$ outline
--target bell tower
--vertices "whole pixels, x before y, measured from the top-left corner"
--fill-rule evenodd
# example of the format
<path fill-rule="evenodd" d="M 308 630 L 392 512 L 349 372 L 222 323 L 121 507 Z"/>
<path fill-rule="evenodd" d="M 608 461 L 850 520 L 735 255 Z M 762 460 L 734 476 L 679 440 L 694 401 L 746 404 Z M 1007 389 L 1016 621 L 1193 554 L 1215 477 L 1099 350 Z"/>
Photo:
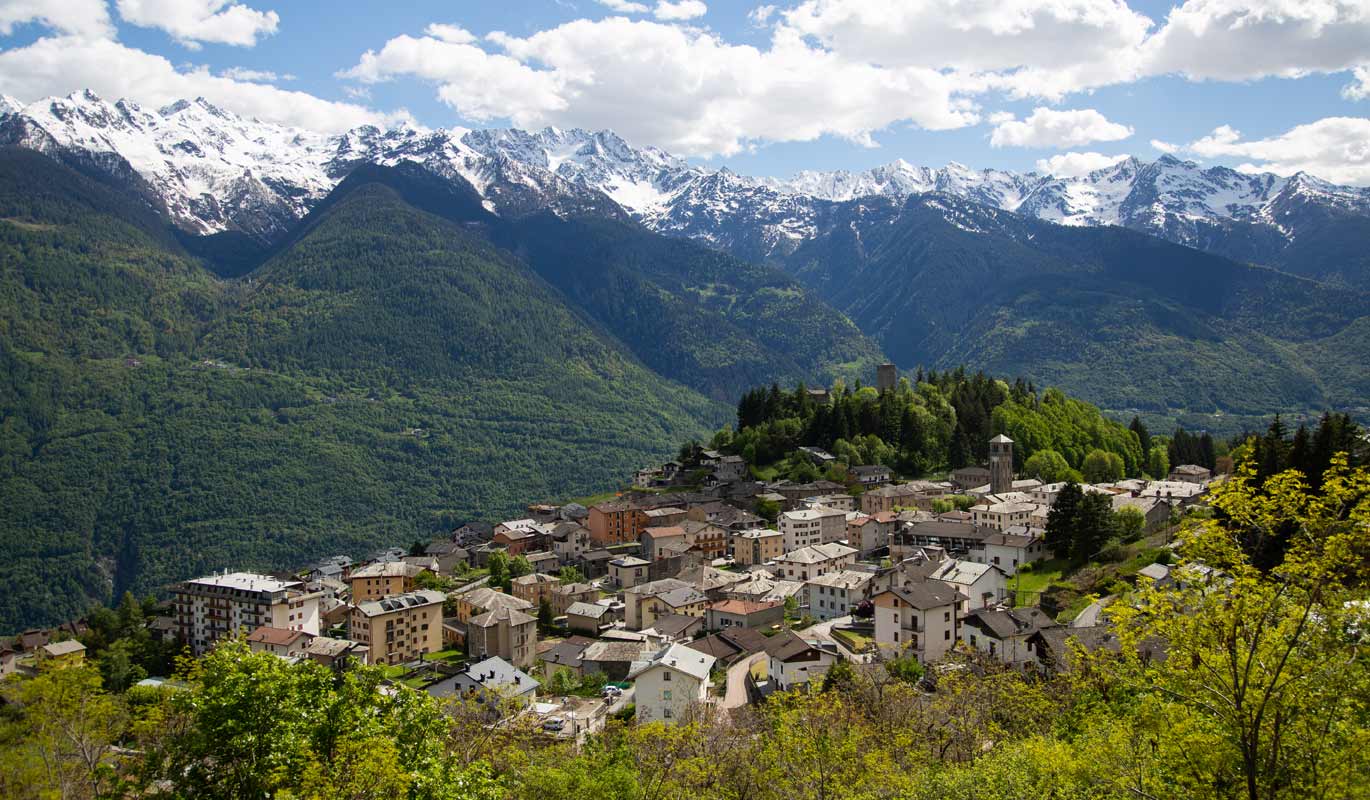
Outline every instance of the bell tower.
<path fill-rule="evenodd" d="M 1002 494 L 1012 490 L 1013 482 L 1013 441 L 1001 433 L 990 440 L 989 466 L 991 479 L 991 494 Z"/>

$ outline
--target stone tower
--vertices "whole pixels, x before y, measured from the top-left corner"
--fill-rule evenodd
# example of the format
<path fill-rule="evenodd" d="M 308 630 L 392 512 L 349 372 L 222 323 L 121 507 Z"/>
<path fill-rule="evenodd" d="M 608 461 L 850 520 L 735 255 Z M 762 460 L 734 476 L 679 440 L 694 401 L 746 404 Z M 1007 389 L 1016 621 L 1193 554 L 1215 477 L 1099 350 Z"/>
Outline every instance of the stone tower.
<path fill-rule="evenodd" d="M 894 364 L 886 363 L 877 366 L 877 385 L 878 391 L 882 392 L 892 390 L 896 387 L 898 379 L 897 367 Z"/>
<path fill-rule="evenodd" d="M 990 486 L 992 494 L 1002 494 L 1012 490 L 1013 480 L 1013 441 L 1001 433 L 990 440 L 989 466 L 991 479 Z"/>

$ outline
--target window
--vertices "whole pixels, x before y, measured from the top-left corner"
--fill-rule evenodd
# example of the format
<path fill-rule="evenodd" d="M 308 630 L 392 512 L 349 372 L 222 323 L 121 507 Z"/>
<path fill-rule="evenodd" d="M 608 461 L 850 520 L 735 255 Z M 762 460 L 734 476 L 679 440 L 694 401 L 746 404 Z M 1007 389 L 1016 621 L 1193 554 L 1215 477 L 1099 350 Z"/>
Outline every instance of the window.
<path fill-rule="evenodd" d="M 663 718 L 669 719 L 673 717 L 673 711 L 669 708 L 665 708 L 663 711 Z"/>
<path fill-rule="evenodd" d="M 662 700 L 668 702 L 672 700 L 672 693 L 670 689 L 666 689 L 662 691 Z"/>
<path fill-rule="evenodd" d="M 950 640 L 951 636 L 951 634 L 950 630 L 944 630 L 944 640 Z"/>
<path fill-rule="evenodd" d="M 951 612 L 944 612 L 944 622 L 950 622 L 951 620 Z"/>
<path fill-rule="evenodd" d="M 672 673 L 668 671 L 663 674 L 663 682 L 670 682 L 672 679 Z"/>

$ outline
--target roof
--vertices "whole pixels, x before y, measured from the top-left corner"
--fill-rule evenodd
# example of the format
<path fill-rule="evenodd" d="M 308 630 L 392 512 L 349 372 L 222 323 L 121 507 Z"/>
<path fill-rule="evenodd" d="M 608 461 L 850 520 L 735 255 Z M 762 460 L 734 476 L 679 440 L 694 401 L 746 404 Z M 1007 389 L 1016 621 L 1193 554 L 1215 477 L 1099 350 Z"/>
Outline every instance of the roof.
<path fill-rule="evenodd" d="M 886 473 L 890 473 L 890 468 L 882 465 L 862 465 L 851 468 L 851 473 L 859 475 L 872 475 Z"/>
<path fill-rule="evenodd" d="M 458 685 L 477 686 L 486 690 L 501 690 L 508 686 L 520 693 L 534 690 L 541 684 L 529 675 L 498 656 L 493 656 L 484 660 L 468 666 L 466 670 L 456 676 Z"/>
<path fill-rule="evenodd" d="M 1000 640 L 1020 635 L 1028 635 L 1045 628 L 1057 627 L 1058 623 L 1042 610 L 1035 607 L 1020 607 L 1011 609 L 993 608 L 981 608 L 971 612 L 963 618 L 963 624 L 975 627 Z"/>
<path fill-rule="evenodd" d="M 1003 434 L 999 434 L 990 440 L 990 444 L 1012 444 L 1013 440 Z"/>
<path fill-rule="evenodd" d="M 873 573 L 850 570 L 844 570 L 840 572 L 830 573 L 807 580 L 806 583 L 816 585 L 848 589 L 855 589 L 870 583 L 874 577 Z"/>
<path fill-rule="evenodd" d="M 664 636 L 677 637 L 689 632 L 692 628 L 702 627 L 704 621 L 698 617 L 674 614 L 668 614 L 657 617 L 651 627 L 659 634 Z"/>
<path fill-rule="evenodd" d="M 645 642 L 636 640 L 627 641 L 615 640 L 599 640 L 586 647 L 581 656 L 583 661 L 600 663 L 605 662 L 618 662 L 627 663 L 642 660 Z"/>
<path fill-rule="evenodd" d="M 764 649 L 768 655 L 781 661 L 787 661 L 805 652 L 818 649 L 791 630 L 784 630 L 769 638 Z"/>
<path fill-rule="evenodd" d="M 733 628 L 690 642 L 686 646 L 725 661 L 740 654 L 763 652 L 769 639 L 754 628 Z"/>
<path fill-rule="evenodd" d="M 476 627 L 491 627 L 507 621 L 511 625 L 523 625 L 536 622 L 535 618 L 519 610 L 507 607 L 500 607 L 476 616 L 470 620 L 469 625 Z"/>
<path fill-rule="evenodd" d="M 633 678 L 658 667 L 680 672 L 702 681 L 706 680 L 716 661 L 716 657 L 680 644 L 670 644 L 655 654 L 648 663 L 630 673 L 629 678 Z"/>
<path fill-rule="evenodd" d="M 605 605 L 595 603 L 579 602 L 574 602 L 567 609 L 567 616 L 572 615 L 595 619 L 600 619 L 611 609 Z"/>
<path fill-rule="evenodd" d="M 932 580 L 928 581 L 909 581 L 888 591 L 913 607 L 922 610 L 926 610 L 956 604 L 958 595 L 954 588 L 939 581 Z"/>
<path fill-rule="evenodd" d="M 521 610 L 531 609 L 534 605 L 530 602 L 487 586 L 483 586 L 460 595 L 458 599 L 482 610 L 490 610 L 494 608 L 505 607 Z"/>
<path fill-rule="evenodd" d="M 781 607 L 783 603 L 776 601 L 757 601 L 734 599 L 730 599 L 717 602 L 710 606 L 710 611 L 729 614 L 747 615 L 762 612 Z"/>
<path fill-rule="evenodd" d="M 1189 464 L 1184 464 L 1172 468 L 1171 473 L 1200 475 L 1205 474 L 1209 474 L 1212 472 L 1207 468 L 1199 465 Z"/>
<path fill-rule="evenodd" d="M 658 580 L 643 583 L 625 590 L 625 595 L 638 595 L 644 597 L 659 595 L 680 588 L 694 588 L 690 583 L 673 578 L 663 578 Z"/>
<path fill-rule="evenodd" d="M 995 565 L 967 561 L 949 560 L 942 563 L 931 577 L 941 581 L 965 585 L 973 584 L 982 578 L 985 574 L 998 569 Z"/>
<path fill-rule="evenodd" d="M 941 539 L 946 538 L 961 538 L 982 540 L 996 532 L 991 529 L 964 522 L 937 520 L 929 520 L 912 523 L 909 532 L 916 536 Z"/>
<path fill-rule="evenodd" d="M 302 585 L 297 581 L 285 581 L 271 576 L 254 573 L 235 572 L 194 579 L 184 582 L 188 585 L 223 588 L 234 590 L 265 592 L 272 592 L 298 588 Z"/>
<path fill-rule="evenodd" d="M 302 631 L 296 631 L 268 626 L 260 626 L 247 637 L 248 643 L 261 643 L 276 646 L 289 646 L 303 637 L 312 635 Z"/>
<path fill-rule="evenodd" d="M 512 579 L 511 583 L 523 586 L 531 586 L 539 584 L 559 584 L 559 578 L 543 573 L 533 573 Z"/>
<path fill-rule="evenodd" d="M 1137 574 L 1151 579 L 1154 581 L 1160 581 L 1169 577 L 1171 569 L 1168 565 L 1157 563 L 1153 563 L 1139 570 Z"/>
<path fill-rule="evenodd" d="M 414 578 L 422 572 L 423 568 L 413 564 L 402 561 L 391 561 L 374 563 L 355 569 L 350 573 L 349 580 L 354 580 L 360 578 L 404 577 Z"/>
<path fill-rule="evenodd" d="M 305 648 L 306 652 L 312 655 L 328 657 L 336 657 L 345 653 L 353 648 L 361 646 L 356 642 L 345 639 L 339 639 L 322 636 L 316 636 L 309 641 Z"/>
<path fill-rule="evenodd" d="M 594 641 L 588 638 L 580 636 L 572 636 L 554 645 L 539 656 L 548 664 L 578 668 L 581 664 L 583 652 Z"/>
<path fill-rule="evenodd" d="M 984 544 L 988 546 L 1017 547 L 1027 547 L 1037 540 L 1037 537 L 1026 535 L 1014 534 L 1006 532 L 989 535 L 984 540 Z"/>
<path fill-rule="evenodd" d="M 440 591 L 430 590 L 420 590 L 414 592 L 391 596 L 358 604 L 354 609 L 368 617 L 434 604 L 442 604 L 446 599 L 446 595 Z"/>
<path fill-rule="evenodd" d="M 53 642 L 42 646 L 40 649 L 49 656 L 53 657 L 57 657 L 85 651 L 85 646 L 76 640 L 67 640 L 59 642 Z"/>
<path fill-rule="evenodd" d="M 645 516 L 650 518 L 681 515 L 687 513 L 685 509 L 671 506 L 651 509 L 644 512 Z"/>
<path fill-rule="evenodd" d="M 779 560 L 803 564 L 819 563 L 855 554 L 859 552 L 854 548 L 835 543 L 808 546 L 785 554 Z"/>
<path fill-rule="evenodd" d="M 690 586 L 672 589 L 656 597 L 673 609 L 706 601 L 706 596 L 693 587 Z"/>
<path fill-rule="evenodd" d="M 734 536 L 738 538 L 749 539 L 754 539 L 774 537 L 783 537 L 783 533 L 777 530 L 773 530 L 761 528 L 755 528 L 735 533 Z"/>
<path fill-rule="evenodd" d="M 649 565 L 649 561 L 633 556 L 626 556 L 611 560 L 610 565 L 621 567 L 637 567 Z"/>

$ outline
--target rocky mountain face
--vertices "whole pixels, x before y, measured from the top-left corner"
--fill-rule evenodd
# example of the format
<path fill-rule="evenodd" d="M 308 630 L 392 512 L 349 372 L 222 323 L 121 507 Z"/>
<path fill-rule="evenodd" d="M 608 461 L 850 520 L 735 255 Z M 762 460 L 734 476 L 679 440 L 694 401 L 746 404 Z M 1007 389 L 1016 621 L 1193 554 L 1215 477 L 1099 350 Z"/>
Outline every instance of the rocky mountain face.
<path fill-rule="evenodd" d="M 1345 243 L 1328 234 L 1363 230 L 1370 221 L 1370 190 L 1335 185 L 1304 174 L 1286 177 L 1201 166 L 1167 156 L 1148 163 L 1133 158 L 1077 178 L 974 169 L 955 163 L 936 169 L 898 161 L 863 172 L 802 172 L 785 181 L 696 166 L 653 147 L 633 147 L 611 131 L 482 129 L 361 128 L 330 136 L 239 117 L 198 98 L 150 111 L 124 99 L 112 104 L 87 91 L 26 105 L 0 97 L 0 143 L 30 147 L 136 190 L 187 232 L 200 235 L 236 230 L 266 241 L 282 233 L 359 163 L 418 162 L 439 175 L 462 177 L 478 190 L 490 211 L 514 218 L 547 208 L 565 217 L 585 214 L 635 219 L 656 232 L 699 240 L 748 260 L 780 261 L 828 229 L 861 224 L 845 212 L 901 205 L 911 196 L 936 192 L 1068 227 L 1121 226 L 1241 261 L 1264 264 L 1318 279 L 1349 283 L 1365 275 L 1364 256 L 1346 265 Z"/>

